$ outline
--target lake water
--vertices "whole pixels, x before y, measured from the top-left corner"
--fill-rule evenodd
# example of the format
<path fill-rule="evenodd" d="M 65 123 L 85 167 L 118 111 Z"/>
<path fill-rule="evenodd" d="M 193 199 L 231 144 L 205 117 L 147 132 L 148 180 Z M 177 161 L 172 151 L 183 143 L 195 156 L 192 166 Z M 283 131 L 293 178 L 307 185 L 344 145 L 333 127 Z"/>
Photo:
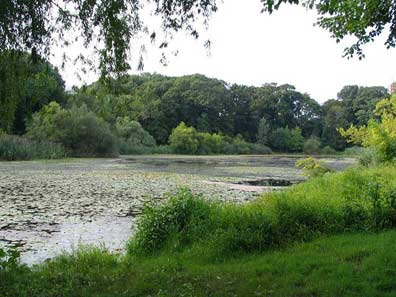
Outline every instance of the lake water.
<path fill-rule="evenodd" d="M 196 193 L 202 193 L 209 199 L 240 203 L 244 203 L 257 198 L 262 192 L 282 189 L 282 186 L 300 182 L 304 179 L 300 171 L 293 167 L 298 157 L 292 156 L 212 156 L 208 157 L 168 156 L 126 156 L 116 159 L 77 159 L 57 161 L 0 162 L 0 247 L 16 246 L 21 252 L 23 263 L 33 264 L 55 256 L 65 251 L 69 252 L 81 245 L 101 245 L 115 252 L 123 252 L 126 242 L 134 232 L 137 220 L 146 201 L 160 201 L 167 197 L 164 193 L 172 193 L 182 186 L 186 186 Z M 354 159 L 328 158 L 322 160 L 335 170 L 341 170 L 354 163 Z"/>

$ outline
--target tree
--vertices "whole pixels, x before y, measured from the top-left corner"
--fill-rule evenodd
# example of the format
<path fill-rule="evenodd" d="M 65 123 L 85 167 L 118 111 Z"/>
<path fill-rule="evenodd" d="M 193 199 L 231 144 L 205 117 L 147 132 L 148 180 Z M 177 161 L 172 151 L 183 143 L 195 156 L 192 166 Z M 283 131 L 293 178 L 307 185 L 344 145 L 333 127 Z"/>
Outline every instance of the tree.
<path fill-rule="evenodd" d="M 44 60 L 39 60 L 33 63 L 31 56 L 27 53 L 11 51 L 0 52 L 0 128 L 9 133 L 23 134 L 25 131 L 25 122 L 30 119 L 31 115 L 40 109 L 51 101 L 63 103 L 65 99 L 64 88 L 64 82 L 61 77 L 56 68 Z"/>
<path fill-rule="evenodd" d="M 375 149 L 381 161 L 394 161 L 396 158 L 396 95 L 392 95 L 392 97 L 388 99 L 384 99 L 378 103 L 375 111 L 377 115 L 381 117 L 380 122 L 373 119 L 370 120 L 367 126 L 357 127 L 353 125 L 347 129 L 340 129 L 340 133 L 350 142 L 369 148 Z"/>
<path fill-rule="evenodd" d="M 395 47 L 396 43 L 396 1 L 392 0 L 358 0 L 340 1 L 318 0 L 262 0 L 264 7 L 262 9 L 271 13 L 279 8 L 282 3 L 300 4 L 311 9 L 316 9 L 319 15 L 317 22 L 319 26 L 329 31 L 336 40 L 338 42 L 346 36 L 352 36 L 356 38 L 356 42 L 345 49 L 344 55 L 350 57 L 356 54 L 360 58 L 364 57 L 362 46 L 372 41 L 385 30 L 388 30 L 388 36 L 385 44 L 386 48 Z"/>
<path fill-rule="evenodd" d="M 269 140 L 270 128 L 270 127 L 266 119 L 264 117 L 260 120 L 259 124 L 257 138 L 257 143 L 261 144 L 262 145 L 268 145 Z"/>
<path fill-rule="evenodd" d="M 81 39 L 86 47 L 93 47 L 95 51 L 102 76 L 123 73 L 129 69 L 130 43 L 145 34 L 152 42 L 159 38 L 158 47 L 163 50 L 167 48 L 170 40 L 166 37 L 161 39 L 158 29 L 164 31 L 164 36 L 172 36 L 172 33 L 183 30 L 188 32 L 195 38 L 199 37 L 196 24 L 200 22 L 206 25 L 212 13 L 217 12 L 217 0 L 105 0 L 65 0 L 61 1 L 47 0 L 1 0 L 0 5 L 0 51 L 8 49 L 26 51 L 30 51 L 34 59 L 39 56 L 46 57 L 52 52 L 53 46 L 59 43 L 66 48 L 76 40 Z M 389 29 L 388 37 L 385 44 L 388 48 L 396 45 L 396 2 L 392 0 L 359 0 L 339 1 L 317 0 L 261 0 L 263 4 L 263 10 L 271 13 L 283 3 L 301 4 L 319 12 L 318 24 L 323 28 L 329 30 L 334 38 L 338 41 L 349 35 L 355 36 L 357 41 L 345 50 L 345 55 L 350 56 L 354 55 L 363 56 L 362 45 L 372 41 L 382 32 Z M 150 28 L 142 16 L 143 11 L 151 10 L 152 14 L 161 20 L 160 28 Z M 143 68 L 143 61 L 140 55 L 138 66 Z M 80 54 L 79 59 L 86 62 L 85 57 Z M 210 46 L 210 41 L 205 41 L 205 46 Z M 166 64 L 166 56 L 161 59 Z M 140 50 L 144 52 L 144 43 Z M 65 59 L 68 57 L 65 49 Z"/>
<path fill-rule="evenodd" d="M 189 127 L 182 121 L 172 132 L 169 138 L 169 143 L 171 147 L 176 153 L 189 154 L 196 154 L 198 150 L 200 141 L 199 140 L 199 136 L 197 132 L 194 127 Z"/>
<path fill-rule="evenodd" d="M 151 10 L 153 15 L 161 19 L 161 28 L 168 36 L 173 33 L 184 29 L 197 39 L 199 34 L 195 26 L 199 19 L 205 23 L 213 12 L 217 11 L 216 0 L 158 0 L 150 1 L 128 0 L 65 0 L 61 1 L 47 0 L 1 0 L 0 5 L 0 51 L 7 49 L 27 51 L 31 51 L 34 58 L 48 56 L 51 52 L 54 44 L 60 44 L 67 47 L 77 39 L 82 39 L 84 45 L 94 47 L 99 59 L 99 65 L 102 76 L 123 73 L 131 67 L 128 62 L 130 42 L 143 33 L 150 36 L 151 42 L 157 38 L 158 28 L 150 28 L 141 17 L 142 11 Z M 160 42 L 159 48 L 165 49 L 169 43 L 166 38 Z M 143 66 L 143 62 L 140 58 L 139 66 Z M 86 57 L 80 56 L 79 58 L 84 61 Z"/>
<path fill-rule="evenodd" d="M 116 145 L 116 140 L 110 130 L 109 124 L 97 117 L 94 113 L 89 111 L 85 105 L 78 107 L 74 106 L 70 109 L 63 109 L 57 102 L 52 102 L 45 106 L 38 112 L 33 115 L 32 119 L 28 124 L 28 137 L 38 141 L 50 141 L 61 144 L 75 155 L 80 156 L 111 156 L 117 154 Z"/>

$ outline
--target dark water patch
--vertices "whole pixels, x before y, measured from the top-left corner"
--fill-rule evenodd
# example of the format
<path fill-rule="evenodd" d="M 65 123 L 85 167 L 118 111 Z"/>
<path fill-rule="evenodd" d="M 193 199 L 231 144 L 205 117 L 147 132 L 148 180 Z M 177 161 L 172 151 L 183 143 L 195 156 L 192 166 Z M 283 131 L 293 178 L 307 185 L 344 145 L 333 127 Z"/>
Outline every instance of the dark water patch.
<path fill-rule="evenodd" d="M 269 179 L 250 180 L 239 182 L 237 183 L 240 184 L 253 186 L 270 187 L 287 187 L 303 182 L 303 180 L 295 180 L 279 179 L 267 178 Z"/>

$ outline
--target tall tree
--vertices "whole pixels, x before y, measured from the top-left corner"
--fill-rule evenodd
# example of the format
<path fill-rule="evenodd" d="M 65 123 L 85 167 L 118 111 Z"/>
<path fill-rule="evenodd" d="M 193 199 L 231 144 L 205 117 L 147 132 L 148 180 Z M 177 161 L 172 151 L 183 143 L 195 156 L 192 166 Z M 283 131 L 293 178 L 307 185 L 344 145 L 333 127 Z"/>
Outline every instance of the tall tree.
<path fill-rule="evenodd" d="M 14 133 L 21 134 L 25 132 L 25 121 L 29 119 L 32 114 L 51 101 L 64 102 L 65 98 L 64 89 L 64 83 L 57 69 L 44 60 L 33 61 L 31 55 L 25 53 L 12 51 L 5 51 L 0 53 L 0 128 L 9 133 Z"/>

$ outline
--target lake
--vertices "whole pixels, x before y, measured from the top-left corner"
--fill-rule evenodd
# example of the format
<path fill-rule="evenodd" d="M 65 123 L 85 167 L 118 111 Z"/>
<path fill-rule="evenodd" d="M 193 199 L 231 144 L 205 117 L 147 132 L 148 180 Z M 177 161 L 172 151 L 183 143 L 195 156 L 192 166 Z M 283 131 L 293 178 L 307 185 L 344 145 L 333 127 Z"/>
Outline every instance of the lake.
<path fill-rule="evenodd" d="M 160 156 L 125 156 L 114 159 L 70 159 L 55 161 L 0 162 L 0 247 L 16 246 L 21 252 L 21 259 L 24 263 L 33 264 L 55 256 L 65 251 L 69 252 L 81 245 L 101 245 L 115 252 L 122 252 L 126 242 L 133 233 L 139 216 L 145 203 L 149 201 L 163 201 L 167 193 L 172 193 L 182 186 L 188 187 L 195 193 L 202 193 L 208 199 L 238 203 L 244 203 L 254 200 L 264 192 L 277 190 L 304 181 L 302 173 L 293 166 L 299 156 L 274 155 L 266 156 L 190 156 L 162 155 Z M 335 170 L 342 170 L 356 162 L 353 158 L 322 158 L 322 161 Z"/>

